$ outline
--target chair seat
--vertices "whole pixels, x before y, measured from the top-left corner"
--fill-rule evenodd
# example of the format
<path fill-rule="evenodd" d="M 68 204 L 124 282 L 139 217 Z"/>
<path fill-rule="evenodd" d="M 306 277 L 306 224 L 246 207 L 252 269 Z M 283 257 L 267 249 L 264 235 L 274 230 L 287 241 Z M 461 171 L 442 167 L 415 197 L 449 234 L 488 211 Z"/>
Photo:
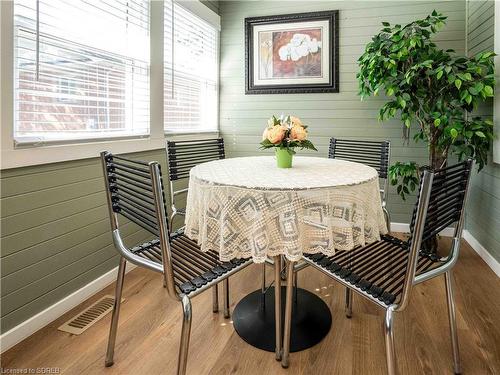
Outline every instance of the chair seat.
<path fill-rule="evenodd" d="M 176 233 L 171 239 L 171 250 L 174 273 L 174 279 L 177 287 L 181 293 L 188 295 L 198 290 L 210 282 L 224 279 L 227 273 L 234 270 L 243 268 L 251 263 L 251 259 L 234 259 L 228 262 L 220 262 L 218 253 L 214 251 L 202 252 L 196 242 L 187 237 L 182 233 Z M 133 247 L 132 252 L 137 255 L 159 264 L 162 264 L 162 256 L 158 238 Z"/>
<path fill-rule="evenodd" d="M 322 254 L 306 254 L 304 258 L 307 262 L 329 274 L 333 278 L 352 285 L 352 289 L 356 289 L 368 294 L 377 299 L 387 306 L 393 304 L 398 298 L 402 292 L 409 252 L 407 243 L 389 235 L 383 235 L 380 240 L 365 246 L 359 246 L 349 251 L 338 251 L 334 256 L 326 256 Z M 422 273 L 442 264 L 440 256 L 421 252 L 418 258 L 417 274 Z"/>

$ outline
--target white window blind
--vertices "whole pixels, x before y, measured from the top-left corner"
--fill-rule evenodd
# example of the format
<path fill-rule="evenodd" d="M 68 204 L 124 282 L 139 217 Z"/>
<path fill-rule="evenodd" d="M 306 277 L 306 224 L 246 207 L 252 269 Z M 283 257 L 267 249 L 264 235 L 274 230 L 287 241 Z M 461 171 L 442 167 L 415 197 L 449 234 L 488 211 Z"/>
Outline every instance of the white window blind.
<path fill-rule="evenodd" d="M 132 136 L 149 134 L 149 1 L 143 0 L 14 0 L 14 32 L 15 106 L 14 137 L 17 142 L 37 142 Z"/>
<path fill-rule="evenodd" d="M 164 126 L 166 132 L 200 132 L 217 130 L 218 104 L 218 46 L 219 28 L 191 12 L 180 4 L 167 0 L 165 1 L 164 24 Z"/>

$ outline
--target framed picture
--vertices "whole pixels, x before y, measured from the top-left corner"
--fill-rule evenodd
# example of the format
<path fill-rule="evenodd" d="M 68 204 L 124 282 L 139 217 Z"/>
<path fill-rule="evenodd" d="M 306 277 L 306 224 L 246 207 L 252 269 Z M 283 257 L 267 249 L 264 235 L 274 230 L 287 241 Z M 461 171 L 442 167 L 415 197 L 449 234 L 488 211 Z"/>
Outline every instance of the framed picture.
<path fill-rule="evenodd" d="M 339 92 L 339 80 L 338 10 L 328 11 L 246 18 L 245 23 L 245 32 L 246 94 L 271 94 Z"/>

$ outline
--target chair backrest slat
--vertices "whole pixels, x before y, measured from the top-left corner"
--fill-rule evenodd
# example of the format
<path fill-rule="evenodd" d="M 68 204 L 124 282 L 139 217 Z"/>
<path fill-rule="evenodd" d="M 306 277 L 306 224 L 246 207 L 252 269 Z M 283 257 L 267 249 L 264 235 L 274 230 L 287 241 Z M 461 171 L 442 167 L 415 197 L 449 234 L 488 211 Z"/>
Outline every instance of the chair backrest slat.
<path fill-rule="evenodd" d="M 224 142 L 222 138 L 217 138 L 215 139 L 198 140 L 188 141 L 167 141 L 167 149 L 169 173 L 170 182 L 190 177 L 189 176 L 189 172 L 191 168 L 201 163 L 225 158 Z"/>
<path fill-rule="evenodd" d="M 110 214 L 111 224 L 116 248 L 122 256 L 135 264 L 163 273 L 166 287 L 169 294 L 172 298 L 177 298 L 178 294 L 175 284 L 177 276 L 174 272 L 170 247 L 170 232 L 167 216 L 165 196 L 160 165 L 156 162 L 147 163 L 142 161 L 133 160 L 112 154 L 108 152 L 101 152 L 101 160 L 104 172 L 106 191 Z M 118 215 L 122 216 L 151 233 L 155 237 L 152 241 L 138 245 L 132 248 L 125 247 L 118 226 Z M 157 253 L 159 248 L 161 255 Z"/>
<path fill-rule="evenodd" d="M 107 152 L 103 156 L 105 162 L 106 174 L 106 178 L 108 182 L 110 199 L 112 204 L 112 211 L 130 220 L 148 231 L 158 237 L 158 219 L 154 201 L 153 182 L 151 173 L 147 163 L 117 156 Z M 166 201 L 162 190 L 164 205 Z"/>
<path fill-rule="evenodd" d="M 434 175 L 424 228 L 422 241 L 425 242 L 447 227 L 453 225 L 461 219 L 462 211 L 464 204 L 472 166 L 472 161 L 468 160 L 445 168 L 434 171 Z M 412 217 L 410 225 L 410 233 L 413 233 L 416 218 L 417 202 Z"/>
<path fill-rule="evenodd" d="M 329 148 L 329 158 L 344 160 L 365 164 L 376 169 L 380 178 L 387 179 L 388 174 L 390 143 L 390 141 L 375 141 L 353 140 L 331 138 Z"/>

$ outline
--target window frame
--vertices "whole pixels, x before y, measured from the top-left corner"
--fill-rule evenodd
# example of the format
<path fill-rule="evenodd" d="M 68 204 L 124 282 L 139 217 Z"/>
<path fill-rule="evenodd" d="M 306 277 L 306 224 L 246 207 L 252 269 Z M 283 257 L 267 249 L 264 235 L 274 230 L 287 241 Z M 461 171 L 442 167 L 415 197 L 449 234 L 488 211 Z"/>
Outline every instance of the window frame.
<path fill-rule="evenodd" d="M 150 49 L 150 130 L 148 135 L 110 138 L 104 138 L 55 141 L 50 141 L 16 144 L 14 137 L 14 90 L 15 78 L 13 74 L 14 70 L 14 23 L 13 14 L 14 6 L 13 1 L 0 1 L 0 8 L 1 31 L 0 48 L 2 58 L 0 62 L 1 99 L 0 104 L 0 144 L 1 150 L 0 169 L 6 169 L 97 157 L 100 151 L 108 150 L 114 153 L 124 153 L 163 149 L 167 138 L 193 139 L 203 137 L 219 136 L 219 85 L 220 74 L 217 75 L 217 130 L 206 132 L 165 132 L 164 127 L 164 96 L 163 31 L 163 14 L 164 0 L 151 2 L 150 23 L 150 45 L 155 47 Z M 220 31 L 220 16 L 199 1 L 175 1 L 202 19 L 218 23 Z M 218 68 L 220 73 L 220 38 L 219 31 L 217 43 L 218 47 L 217 60 Z"/>
<path fill-rule="evenodd" d="M 216 49 L 217 47 L 216 56 L 217 60 L 216 95 L 217 100 L 216 115 L 216 123 L 217 127 L 216 130 L 201 130 L 196 132 L 190 131 L 182 131 L 163 128 L 165 136 L 169 137 L 173 137 L 181 135 L 205 135 L 209 138 L 214 135 L 218 136 L 220 128 L 220 45 L 221 21 L 220 16 L 199 1 L 187 0 L 173 0 L 185 9 L 214 27 L 217 31 L 216 36 Z M 162 6 L 164 3 L 162 0 Z"/>

